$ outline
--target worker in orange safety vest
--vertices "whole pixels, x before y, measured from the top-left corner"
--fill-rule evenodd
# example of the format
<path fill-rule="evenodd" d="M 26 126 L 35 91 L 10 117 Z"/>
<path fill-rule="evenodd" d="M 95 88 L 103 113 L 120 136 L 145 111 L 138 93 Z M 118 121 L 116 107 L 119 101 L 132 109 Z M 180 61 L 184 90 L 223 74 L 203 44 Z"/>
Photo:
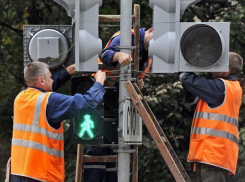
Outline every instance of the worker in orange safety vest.
<path fill-rule="evenodd" d="M 239 111 L 241 105 L 242 93 L 242 89 L 237 76 L 243 67 L 243 60 L 241 56 L 236 53 L 231 52 L 229 55 L 229 72 L 217 72 L 213 73 L 214 79 L 207 79 L 197 76 L 193 73 L 180 73 L 180 79 L 186 93 L 187 99 L 190 102 L 198 102 L 194 115 L 191 128 L 190 144 L 189 148 L 188 161 L 194 163 L 194 169 L 197 174 L 197 182 L 229 182 L 230 175 L 235 175 L 237 166 L 239 143 L 238 123 Z"/>
<path fill-rule="evenodd" d="M 95 76 L 96 83 L 83 95 L 81 94 L 76 94 L 72 96 L 56 93 L 51 91 L 58 89 L 62 84 L 70 79 L 70 75 L 74 73 L 75 69 L 75 65 L 71 65 L 65 69 L 60 70 L 52 75 L 49 70 L 47 64 L 35 61 L 28 64 L 24 70 L 24 76 L 28 88 L 19 93 L 14 102 L 14 119 L 11 155 L 11 182 L 35 182 L 39 181 L 48 182 L 65 182 L 64 147 L 64 134 L 62 121 L 66 119 L 76 118 L 80 117 L 96 108 L 98 104 L 102 101 L 105 91 L 103 85 L 106 78 L 105 73 L 98 71 Z"/>

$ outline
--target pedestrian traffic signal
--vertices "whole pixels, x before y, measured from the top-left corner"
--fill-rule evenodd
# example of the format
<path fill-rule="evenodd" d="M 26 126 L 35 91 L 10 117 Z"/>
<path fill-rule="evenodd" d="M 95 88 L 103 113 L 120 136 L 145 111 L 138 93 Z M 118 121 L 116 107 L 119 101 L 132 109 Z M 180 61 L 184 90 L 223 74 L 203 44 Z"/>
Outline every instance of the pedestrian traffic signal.
<path fill-rule="evenodd" d="M 95 122 L 93 118 L 92 114 L 85 114 L 85 115 L 81 117 L 76 120 L 76 133 L 78 137 L 85 140 L 89 140 L 95 138 L 98 133 L 97 126 L 95 126 Z"/>
<path fill-rule="evenodd" d="M 71 140 L 73 143 L 77 143 L 85 145 L 99 145 L 106 144 L 117 143 L 118 139 L 118 135 L 117 131 L 118 125 L 118 103 L 119 93 L 117 87 L 105 87 L 106 92 L 104 96 L 103 101 L 94 109 L 89 111 L 81 117 L 77 118 L 71 119 Z M 77 93 L 84 94 L 93 86 L 94 82 L 93 78 L 89 76 L 84 76 L 82 77 L 73 77 L 71 80 L 71 90 L 73 95 Z"/>
<path fill-rule="evenodd" d="M 150 6 L 154 9 L 153 14 L 153 22 L 154 36 L 149 45 L 149 56 L 153 58 L 152 73 L 163 73 L 186 72 L 188 71 L 193 72 L 226 72 L 229 68 L 229 35 L 230 23 L 202 22 L 180 23 L 180 17 L 184 12 L 186 8 L 200 1 L 201 0 L 150 0 Z"/>

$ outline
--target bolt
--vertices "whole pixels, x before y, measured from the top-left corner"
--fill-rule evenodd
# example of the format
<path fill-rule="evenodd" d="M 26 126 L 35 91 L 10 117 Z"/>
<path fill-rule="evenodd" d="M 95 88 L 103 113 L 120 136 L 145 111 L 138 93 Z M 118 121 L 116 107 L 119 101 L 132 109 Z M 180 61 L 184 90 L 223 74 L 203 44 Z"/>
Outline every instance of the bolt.
<path fill-rule="evenodd" d="M 122 129 L 121 128 L 117 128 L 117 130 L 119 133 Z"/>
<path fill-rule="evenodd" d="M 139 105 L 139 101 L 136 101 L 135 104 L 138 105 Z"/>

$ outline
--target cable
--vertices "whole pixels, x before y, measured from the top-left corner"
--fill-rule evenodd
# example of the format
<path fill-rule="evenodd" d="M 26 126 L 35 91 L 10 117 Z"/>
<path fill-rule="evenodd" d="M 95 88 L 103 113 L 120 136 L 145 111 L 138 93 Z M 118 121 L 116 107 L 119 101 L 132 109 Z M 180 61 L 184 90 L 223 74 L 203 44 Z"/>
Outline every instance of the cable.
<path fill-rule="evenodd" d="M 131 72 L 135 73 L 133 72 L 138 73 L 135 77 L 137 78 L 139 76 L 143 74 L 146 76 L 150 77 L 152 77 L 150 76 L 154 74 L 143 72 L 145 71 L 137 71 L 133 70 Z"/>
<path fill-rule="evenodd" d="M 55 60 L 60 57 L 60 56 L 69 52 L 69 50 L 70 52 L 73 47 L 74 47 L 75 43 L 68 49 L 68 50 L 62 53 L 61 53 L 55 58 L 50 59 L 48 62 L 51 62 Z"/>
<path fill-rule="evenodd" d="M 109 81 L 117 83 L 118 81 L 117 80 L 113 80 L 109 78 L 106 78 L 106 80 L 110 80 Z"/>

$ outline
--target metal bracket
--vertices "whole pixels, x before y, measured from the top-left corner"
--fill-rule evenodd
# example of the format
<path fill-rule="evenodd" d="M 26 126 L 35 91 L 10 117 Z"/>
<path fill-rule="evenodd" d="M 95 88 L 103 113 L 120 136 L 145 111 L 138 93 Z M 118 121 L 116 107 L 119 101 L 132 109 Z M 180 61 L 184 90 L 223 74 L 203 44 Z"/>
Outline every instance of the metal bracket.
<path fill-rule="evenodd" d="M 126 96 L 126 97 L 123 98 L 118 100 L 119 103 L 125 102 L 127 100 L 131 100 L 131 98 Z"/>
<path fill-rule="evenodd" d="M 135 151 L 135 149 L 118 149 L 114 150 L 116 153 L 134 153 Z"/>
<path fill-rule="evenodd" d="M 129 49 L 133 50 L 137 47 L 135 46 L 115 46 L 116 48 L 121 49 Z"/>

